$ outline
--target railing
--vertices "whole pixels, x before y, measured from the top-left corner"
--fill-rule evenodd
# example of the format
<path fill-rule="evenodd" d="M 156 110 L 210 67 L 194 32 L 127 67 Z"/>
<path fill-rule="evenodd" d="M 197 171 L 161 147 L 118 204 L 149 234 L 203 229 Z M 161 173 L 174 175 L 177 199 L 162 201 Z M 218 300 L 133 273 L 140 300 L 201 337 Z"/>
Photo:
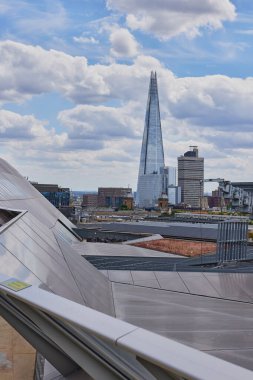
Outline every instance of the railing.
<path fill-rule="evenodd" d="M 65 377 L 75 374 L 84 379 L 90 378 L 107 380 L 120 379 L 134 379 L 139 380 L 169 379 L 236 380 L 240 379 L 249 380 L 253 379 L 253 373 L 245 369 L 156 334 L 71 301 L 33 286 L 27 287 L 17 291 L 12 290 L 6 287 L 7 277 L 0 274 L 0 314 L 19 332 Z"/>

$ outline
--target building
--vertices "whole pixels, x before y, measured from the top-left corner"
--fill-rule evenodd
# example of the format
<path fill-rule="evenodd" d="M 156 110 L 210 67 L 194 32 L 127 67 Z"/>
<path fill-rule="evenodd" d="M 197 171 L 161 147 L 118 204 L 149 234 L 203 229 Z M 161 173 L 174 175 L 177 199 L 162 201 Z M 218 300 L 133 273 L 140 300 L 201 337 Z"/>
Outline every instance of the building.
<path fill-rule="evenodd" d="M 240 188 L 249 193 L 253 193 L 253 182 L 232 182 L 231 184 L 232 186 Z"/>
<path fill-rule="evenodd" d="M 168 201 L 170 205 L 177 205 L 181 203 L 181 187 L 177 186 L 170 185 L 169 187 L 168 185 Z"/>
<path fill-rule="evenodd" d="M 159 104 L 157 80 L 156 73 L 152 72 L 151 73 L 145 121 L 140 160 L 137 190 L 136 204 L 140 207 L 145 208 L 155 207 L 158 203 L 158 199 L 164 191 L 167 193 L 167 191 L 164 187 L 164 171 L 165 167 L 164 162 L 164 155 L 162 135 L 160 115 Z"/>
<path fill-rule="evenodd" d="M 167 212 L 168 208 L 168 198 L 167 194 L 163 193 L 158 199 L 158 206 L 160 210 L 166 210 Z"/>
<path fill-rule="evenodd" d="M 82 207 L 87 208 L 97 208 L 98 206 L 98 194 L 91 193 L 89 194 L 84 194 L 83 197 Z"/>
<path fill-rule="evenodd" d="M 174 167 L 173 167 L 168 166 L 164 167 L 164 189 L 166 189 L 170 186 L 176 186 L 176 168 Z M 167 194 L 167 191 L 166 192 Z"/>
<path fill-rule="evenodd" d="M 209 200 L 208 198 L 210 197 L 206 196 L 202 196 L 204 197 L 201 197 L 200 202 L 200 206 L 202 210 L 206 210 L 209 209 Z"/>
<path fill-rule="evenodd" d="M 222 192 L 218 189 L 213 191 L 211 196 L 208 196 L 208 204 L 209 208 L 222 209 L 228 206 L 230 202 L 230 200 L 224 198 Z"/>
<path fill-rule="evenodd" d="M 123 203 L 122 206 L 123 206 L 128 210 L 132 210 L 134 207 L 134 199 L 132 194 L 130 190 L 124 197 L 123 199 Z"/>
<path fill-rule="evenodd" d="M 164 169 L 164 188 L 166 193 L 168 197 L 168 203 L 172 205 L 180 204 L 181 202 L 181 188 L 176 185 L 176 172 L 177 172 L 175 167 L 166 166 Z"/>
<path fill-rule="evenodd" d="M 128 193 L 132 194 L 132 189 L 130 188 L 121 188 L 99 187 L 98 190 L 98 207 L 104 207 L 119 208 L 124 204 L 125 198 L 130 194 Z"/>
<path fill-rule="evenodd" d="M 64 206 L 66 207 L 70 205 L 70 189 L 68 188 L 62 188 L 60 187 L 56 184 L 40 184 L 36 182 L 31 182 L 31 183 L 45 198 L 49 200 L 49 202 L 53 204 L 54 206 L 58 208 Z"/>
<path fill-rule="evenodd" d="M 178 186 L 181 187 L 181 199 L 183 203 L 188 205 L 194 208 L 200 208 L 201 199 L 203 196 L 204 167 L 204 159 L 198 156 L 198 146 L 190 146 L 191 150 L 186 152 L 183 156 L 178 157 Z"/>

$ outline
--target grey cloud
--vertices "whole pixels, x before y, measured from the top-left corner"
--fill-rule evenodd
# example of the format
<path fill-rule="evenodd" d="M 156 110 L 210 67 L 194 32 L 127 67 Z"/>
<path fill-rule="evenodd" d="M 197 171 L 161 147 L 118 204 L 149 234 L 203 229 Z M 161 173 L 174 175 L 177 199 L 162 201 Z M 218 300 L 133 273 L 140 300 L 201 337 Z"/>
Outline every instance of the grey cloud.
<path fill-rule="evenodd" d="M 219 133 L 215 136 L 209 136 L 208 139 L 211 143 L 214 143 L 217 148 L 232 151 L 230 150 L 248 149 L 252 149 L 253 143 L 253 137 L 252 128 L 250 132 L 251 133 L 242 132 L 240 129 L 235 132 L 234 130 L 232 133 L 225 133 L 223 132 Z"/>
<path fill-rule="evenodd" d="M 88 138 L 90 139 L 84 138 L 80 138 L 80 137 L 76 139 L 71 136 L 70 135 L 68 139 L 65 143 L 64 146 L 59 149 L 60 150 L 72 151 L 77 150 L 88 150 L 95 151 L 100 150 L 104 147 L 104 143 L 101 141 L 94 138 Z"/>
<path fill-rule="evenodd" d="M 20 115 L 16 113 L 10 111 L 4 110 L 0 110 L 0 137 L 1 141 L 10 139 L 11 140 L 30 140 L 35 139 L 37 134 L 39 135 L 45 131 L 44 126 L 46 123 L 38 120 L 31 115 Z"/>
<path fill-rule="evenodd" d="M 112 31 L 110 35 L 110 41 L 112 46 L 111 51 L 112 55 L 116 57 L 132 57 L 137 55 L 138 51 L 138 44 L 134 37 L 127 29 L 123 28 L 117 28 L 113 30 Z"/>
<path fill-rule="evenodd" d="M 135 157 L 131 156 L 131 155 L 118 152 L 114 152 L 110 153 L 102 153 L 97 155 L 96 158 L 104 162 L 114 162 L 114 161 L 126 163 L 126 162 L 135 161 Z"/>
<path fill-rule="evenodd" d="M 59 121 L 68 129 L 68 134 L 70 139 L 91 139 L 95 137 L 98 140 L 104 140 L 124 138 L 129 138 L 133 139 L 141 137 L 136 132 L 135 128 L 136 126 L 136 122 L 135 118 L 129 114 L 127 107 L 117 108 L 111 107 L 82 105 L 69 110 L 61 111 L 58 117 Z"/>

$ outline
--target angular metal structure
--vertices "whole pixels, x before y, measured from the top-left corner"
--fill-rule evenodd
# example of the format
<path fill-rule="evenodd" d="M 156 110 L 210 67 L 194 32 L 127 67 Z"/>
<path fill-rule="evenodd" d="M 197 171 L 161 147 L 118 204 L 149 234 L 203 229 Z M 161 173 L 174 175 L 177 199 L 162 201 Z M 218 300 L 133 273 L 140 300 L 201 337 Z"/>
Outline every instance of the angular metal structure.
<path fill-rule="evenodd" d="M 137 190 L 137 205 L 140 207 L 154 207 L 163 190 L 164 166 L 164 155 L 162 135 L 160 115 L 158 92 L 157 79 L 157 74 L 151 71 L 150 83 L 149 88 L 144 130 L 142 144 L 138 179 Z"/>
<path fill-rule="evenodd" d="M 72 248 L 72 243 L 80 241 L 72 228 L 76 227 L 47 200 L 27 181 L 14 169 L 4 161 L 0 159 L 0 218 L 2 222 L 0 229 L 0 271 L 11 277 L 16 277 L 23 281 L 36 285 L 74 301 L 94 308 L 111 315 L 115 315 L 111 295 L 111 286 L 108 280 L 91 265 L 87 262 Z M 10 212 L 14 213 L 8 219 L 6 215 Z"/>

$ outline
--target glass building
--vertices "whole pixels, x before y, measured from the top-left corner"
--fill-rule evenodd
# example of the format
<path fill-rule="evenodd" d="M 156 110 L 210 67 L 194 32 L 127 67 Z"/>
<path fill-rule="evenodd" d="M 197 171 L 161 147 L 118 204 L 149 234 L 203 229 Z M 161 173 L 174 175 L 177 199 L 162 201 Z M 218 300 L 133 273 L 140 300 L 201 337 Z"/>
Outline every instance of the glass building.
<path fill-rule="evenodd" d="M 159 198 L 164 190 L 164 155 L 162 135 L 160 115 L 158 92 L 157 79 L 156 73 L 152 71 L 151 73 L 147 104 L 145 122 L 142 145 L 138 178 L 136 202 L 138 206 L 147 208 L 156 206 L 158 198 Z"/>
<path fill-rule="evenodd" d="M 58 208 L 63 206 L 66 207 L 70 206 L 70 189 L 68 188 L 62 188 L 60 187 L 56 184 L 40 184 L 36 182 L 31 182 L 31 183 L 46 199 L 56 207 Z"/>

